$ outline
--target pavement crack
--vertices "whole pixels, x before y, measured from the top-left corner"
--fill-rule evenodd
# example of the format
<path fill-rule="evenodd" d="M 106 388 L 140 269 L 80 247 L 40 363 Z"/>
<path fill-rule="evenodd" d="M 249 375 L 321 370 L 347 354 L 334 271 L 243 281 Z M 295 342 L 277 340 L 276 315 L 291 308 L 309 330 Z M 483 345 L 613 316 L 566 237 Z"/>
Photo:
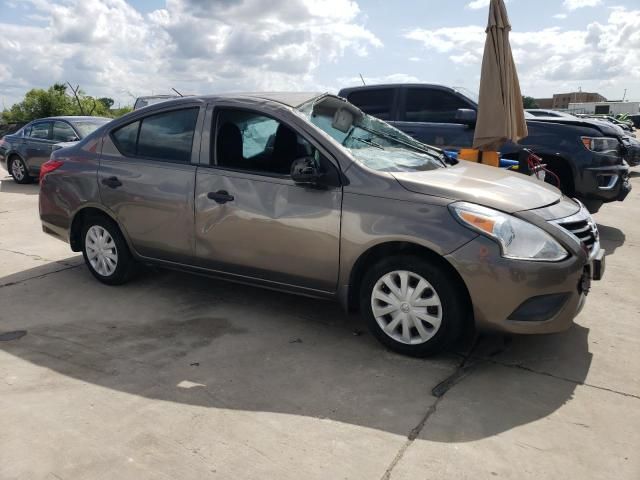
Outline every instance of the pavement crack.
<path fill-rule="evenodd" d="M 27 257 L 42 261 L 53 261 L 42 257 L 38 255 L 30 254 L 14 250 L 4 248 L 0 248 L 0 251 L 8 252 L 11 253 L 24 256 Z"/>
<path fill-rule="evenodd" d="M 61 265 L 66 265 L 65 268 L 62 268 L 38 275 L 21 279 L 11 282 L 0 284 L 0 288 L 8 287 L 17 285 L 22 284 L 28 281 L 43 278 L 47 276 L 71 269 L 80 267 L 82 264 L 76 265 L 70 265 L 62 264 L 55 262 Z"/>
<path fill-rule="evenodd" d="M 478 337 L 476 337 L 468 353 L 462 355 L 462 360 L 453 373 L 435 386 L 432 390 L 432 395 L 437 398 L 429 407 L 425 414 L 418 424 L 409 432 L 407 439 L 403 444 L 383 474 L 380 480 L 389 480 L 394 469 L 403 457 L 407 450 L 424 429 L 428 421 L 437 410 L 438 406 L 447 392 L 474 371 L 480 363 L 475 363 L 467 366 L 467 362 L 473 358 L 473 353 L 478 343 Z"/>
<path fill-rule="evenodd" d="M 23 252 L 15 250 L 0 247 L 0 251 L 2 251 L 19 255 L 34 259 L 40 261 L 60 264 L 63 265 L 72 265 L 64 261 L 50 259 L 34 254 L 30 254 Z"/>
<path fill-rule="evenodd" d="M 420 434 L 430 417 L 436 412 L 438 404 L 442 401 L 443 397 L 438 397 L 432 405 L 430 406 L 425 415 L 418 425 L 411 430 L 406 441 L 403 444 L 386 470 L 380 480 L 389 480 L 394 469 L 403 457 L 406 451 Z"/>
<path fill-rule="evenodd" d="M 640 400 L 640 395 L 637 395 L 621 391 L 610 388 L 592 384 L 577 380 L 553 374 L 549 372 L 534 369 L 521 364 L 500 362 L 494 359 L 483 359 L 483 361 L 509 368 L 514 368 L 526 371 L 535 374 L 550 377 L 562 381 L 592 388 Z"/>

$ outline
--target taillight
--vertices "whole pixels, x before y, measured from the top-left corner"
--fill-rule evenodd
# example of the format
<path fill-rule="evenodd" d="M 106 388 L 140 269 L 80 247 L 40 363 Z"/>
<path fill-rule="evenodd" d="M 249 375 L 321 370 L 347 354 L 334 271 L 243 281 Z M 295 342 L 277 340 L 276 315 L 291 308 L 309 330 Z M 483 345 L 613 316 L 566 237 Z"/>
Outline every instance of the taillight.
<path fill-rule="evenodd" d="M 49 173 L 59 168 L 63 165 L 63 162 L 58 160 L 49 160 L 42 165 L 40 169 L 40 175 L 39 177 L 40 181 Z"/>

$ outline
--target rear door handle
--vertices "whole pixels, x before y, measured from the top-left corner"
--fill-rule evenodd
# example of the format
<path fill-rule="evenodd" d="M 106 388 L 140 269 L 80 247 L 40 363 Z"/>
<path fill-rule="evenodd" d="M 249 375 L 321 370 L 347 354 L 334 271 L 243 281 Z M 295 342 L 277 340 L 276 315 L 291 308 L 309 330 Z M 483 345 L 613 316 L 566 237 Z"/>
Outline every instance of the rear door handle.
<path fill-rule="evenodd" d="M 234 200 L 234 196 L 229 194 L 226 190 L 220 190 L 216 192 L 210 192 L 206 195 L 210 200 L 214 200 L 216 202 L 220 204 L 223 204 Z"/>
<path fill-rule="evenodd" d="M 101 181 L 102 184 L 106 186 L 114 189 L 119 187 L 123 185 L 122 184 L 117 177 L 113 176 L 108 178 L 103 178 Z"/>

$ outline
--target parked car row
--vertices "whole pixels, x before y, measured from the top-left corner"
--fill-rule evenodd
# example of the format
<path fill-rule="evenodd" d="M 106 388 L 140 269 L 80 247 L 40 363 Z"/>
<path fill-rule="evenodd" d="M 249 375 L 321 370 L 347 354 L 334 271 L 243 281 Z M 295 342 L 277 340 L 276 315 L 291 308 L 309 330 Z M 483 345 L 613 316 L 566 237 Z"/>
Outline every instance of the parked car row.
<path fill-rule="evenodd" d="M 337 300 L 349 311 L 359 311 L 376 337 L 391 350 L 422 357 L 448 347 L 463 333 L 475 328 L 517 333 L 548 333 L 567 329 L 583 305 L 592 281 L 602 278 L 605 252 L 600 248 L 598 230 L 585 206 L 546 184 L 506 170 L 450 159 L 438 148 L 424 144 L 336 95 L 298 94 L 228 95 L 180 98 L 143 108 L 102 126 L 69 147 L 55 150 L 40 171 L 40 215 L 45 232 L 70 243 L 72 250 L 82 252 L 88 268 L 97 280 L 109 284 L 125 283 L 139 263 L 165 266 L 295 293 Z M 383 94 L 379 103 L 365 103 L 364 107 L 406 129 L 411 123 L 445 119 L 446 111 L 412 113 L 403 124 L 395 102 L 386 113 Z M 442 146 L 460 129 L 452 123 L 432 142 Z M 476 110 L 457 111 L 457 104 L 447 104 L 453 115 L 469 123 Z M 618 166 L 618 155 L 596 152 L 602 146 L 581 147 Z M 591 136 L 603 135 L 591 127 Z"/>

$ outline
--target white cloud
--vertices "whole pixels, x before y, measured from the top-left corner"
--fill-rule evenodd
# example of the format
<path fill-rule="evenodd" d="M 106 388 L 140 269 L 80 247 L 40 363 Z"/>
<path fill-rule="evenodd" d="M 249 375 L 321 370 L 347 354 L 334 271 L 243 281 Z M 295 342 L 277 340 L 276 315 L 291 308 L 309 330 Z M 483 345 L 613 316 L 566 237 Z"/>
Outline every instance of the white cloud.
<path fill-rule="evenodd" d="M 640 30 L 640 10 L 629 10 L 619 7 L 612 10 L 604 23 L 594 22 L 582 29 L 566 30 L 556 27 L 530 32 L 512 32 L 510 38 L 524 91 L 551 91 L 561 88 L 575 88 L 583 84 L 605 88 L 614 85 L 640 85 Z M 482 28 L 474 26 L 465 26 L 431 30 L 415 29 L 406 33 L 405 37 L 421 43 L 426 50 L 447 54 L 453 63 L 459 65 L 479 65 L 482 57 L 486 35 Z"/>
<path fill-rule="evenodd" d="M 474 9 L 479 9 L 484 8 L 489 6 L 490 2 L 490 0 L 474 0 L 467 4 L 467 8 Z"/>
<path fill-rule="evenodd" d="M 470 9 L 475 10 L 486 8 L 490 5 L 490 0 L 473 0 L 466 5 L 466 8 Z M 505 4 L 509 3 L 509 0 L 504 0 Z"/>
<path fill-rule="evenodd" d="M 165 7 L 144 15 L 123 0 L 27 0 L 17 7 L 46 20 L 41 27 L 27 27 L 1 23 L 0 57 L 12 59 L 1 72 L 0 94 L 7 103 L 18 100 L 27 88 L 38 86 L 45 87 L 56 81 L 70 81 L 92 94 L 112 97 L 124 102 L 131 101 L 126 91 L 138 95 L 169 92 L 171 87 L 187 93 L 209 93 L 227 90 L 291 89 L 296 90 L 312 88 L 314 75 L 319 67 L 335 61 L 348 53 L 366 57 L 372 48 L 382 47 L 381 40 L 359 22 L 360 10 L 358 2 L 350 0 L 273 0 L 267 9 L 261 0 L 167 0 Z"/>
<path fill-rule="evenodd" d="M 594 7 L 602 4 L 602 0 L 564 0 L 563 5 L 566 8 L 571 11 L 581 8 L 588 7 Z"/>
<path fill-rule="evenodd" d="M 568 16 L 568 15 L 563 13 L 559 13 L 554 15 L 553 14 L 553 18 L 560 19 L 562 20 L 567 18 Z"/>

